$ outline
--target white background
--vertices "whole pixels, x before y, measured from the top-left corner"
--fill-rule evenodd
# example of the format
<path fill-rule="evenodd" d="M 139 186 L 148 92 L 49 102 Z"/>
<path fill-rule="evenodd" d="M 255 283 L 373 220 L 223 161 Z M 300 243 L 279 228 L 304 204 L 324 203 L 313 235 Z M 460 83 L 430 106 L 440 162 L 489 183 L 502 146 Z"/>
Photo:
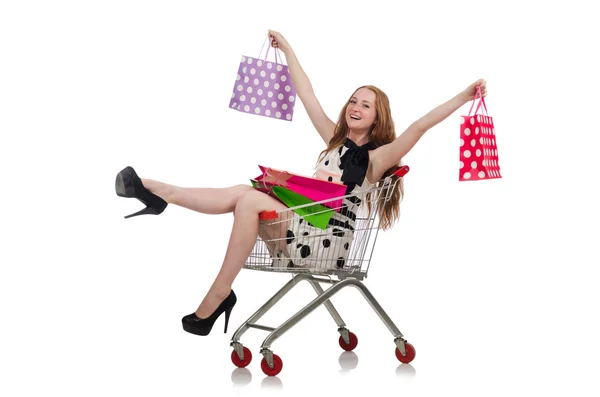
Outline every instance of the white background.
<path fill-rule="evenodd" d="M 393 395 L 598 395 L 599 350 L 597 316 L 598 219 L 598 101 L 597 20 L 584 2 L 384 1 L 170 1 L 2 1 L 0 8 L 0 161 L 1 165 L 0 394 L 6 396 L 60 395 L 64 396 L 255 395 L 265 388 L 291 396 L 312 393 L 363 395 L 381 387 Z M 258 56 L 268 29 L 281 31 L 294 48 L 327 114 L 334 120 L 349 95 L 361 84 L 376 84 L 389 95 L 397 132 L 480 77 L 488 80 L 488 109 L 495 122 L 502 179 L 458 183 L 459 117 L 468 111 L 468 105 L 428 132 L 404 160 L 410 167 L 400 221 L 391 231 L 379 234 L 367 285 L 418 352 L 411 366 L 398 365 L 391 335 L 356 290 L 343 290 L 332 300 L 360 342 L 355 352 L 342 355 L 335 325 L 322 307 L 272 345 L 285 364 L 280 376 L 266 380 L 260 369 L 259 347 L 266 334 L 257 330 L 247 332 L 241 340 L 255 355 L 247 370 L 233 370 L 228 340 L 235 329 L 290 277 L 243 270 L 233 286 L 239 298 L 226 336 L 220 319 L 209 337 L 198 337 L 182 331 L 180 317 L 195 310 L 221 265 L 233 219 L 231 215 L 210 216 L 171 206 L 161 216 L 122 217 L 141 208 L 141 203 L 114 195 L 114 175 L 129 164 L 142 176 L 184 186 L 223 187 L 246 182 L 257 174 L 259 163 L 310 175 L 323 144 L 298 101 L 292 123 L 236 112 L 227 107 L 241 55 Z M 307 284 L 296 289 L 262 322 L 275 327 L 314 296 Z"/>

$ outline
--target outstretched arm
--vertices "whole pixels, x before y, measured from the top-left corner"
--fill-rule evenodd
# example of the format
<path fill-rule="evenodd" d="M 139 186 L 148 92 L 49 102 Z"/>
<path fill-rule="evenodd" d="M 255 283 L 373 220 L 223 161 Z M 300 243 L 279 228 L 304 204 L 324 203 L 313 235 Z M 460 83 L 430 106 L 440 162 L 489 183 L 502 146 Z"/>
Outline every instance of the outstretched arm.
<path fill-rule="evenodd" d="M 453 98 L 442 104 L 437 107 L 413 123 L 398 137 L 392 142 L 375 149 L 370 156 L 371 168 L 370 170 L 371 182 L 379 180 L 384 173 L 392 167 L 399 164 L 401 160 L 415 145 L 424 134 L 430 129 L 448 117 L 466 103 L 474 99 L 477 91 L 477 87 L 481 86 L 483 97 L 487 95 L 485 80 L 479 79 Z"/>
<path fill-rule="evenodd" d="M 326 144 L 328 144 L 334 133 L 335 123 L 328 118 L 316 97 L 309 79 L 300 64 L 294 52 L 289 44 L 283 36 L 278 32 L 269 30 L 269 34 L 273 39 L 272 46 L 280 49 L 285 55 L 291 78 L 297 93 L 305 108 L 311 121 Z"/>

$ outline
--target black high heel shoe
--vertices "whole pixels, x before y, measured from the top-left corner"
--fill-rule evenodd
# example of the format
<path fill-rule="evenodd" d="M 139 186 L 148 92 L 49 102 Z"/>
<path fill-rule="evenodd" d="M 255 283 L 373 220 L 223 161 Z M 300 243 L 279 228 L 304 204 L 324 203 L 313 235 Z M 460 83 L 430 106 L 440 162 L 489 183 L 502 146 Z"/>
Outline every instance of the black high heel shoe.
<path fill-rule="evenodd" d="M 219 318 L 222 313 L 225 313 L 225 318 L 224 333 L 226 333 L 228 325 L 230 314 L 237 301 L 235 294 L 232 289 L 228 296 L 209 317 L 202 319 L 198 318 L 195 313 L 190 314 L 182 318 L 183 329 L 188 332 L 197 335 L 205 336 L 210 333 L 215 322 Z"/>
<path fill-rule="evenodd" d="M 117 174 L 115 185 L 116 194 L 121 197 L 136 198 L 147 206 L 140 211 L 124 217 L 127 219 L 134 216 L 148 214 L 157 215 L 163 212 L 167 206 L 167 202 L 158 196 L 152 193 L 144 187 L 141 180 L 132 167 L 128 166 Z"/>

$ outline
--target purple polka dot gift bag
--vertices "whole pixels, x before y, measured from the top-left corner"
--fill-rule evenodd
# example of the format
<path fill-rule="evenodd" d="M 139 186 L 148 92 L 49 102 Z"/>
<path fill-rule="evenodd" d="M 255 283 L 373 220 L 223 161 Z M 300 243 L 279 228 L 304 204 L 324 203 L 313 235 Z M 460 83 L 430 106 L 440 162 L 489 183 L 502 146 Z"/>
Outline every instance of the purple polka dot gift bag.
<path fill-rule="evenodd" d="M 287 65 L 283 65 L 279 50 L 275 47 L 275 62 L 266 60 L 271 46 L 270 40 L 264 59 L 260 57 L 256 58 L 248 56 L 242 56 L 234 85 L 229 107 L 241 112 L 290 121 L 293 117 L 293 111 L 296 100 L 296 91 L 290 76 Z"/>
<path fill-rule="evenodd" d="M 470 181 L 501 178 L 500 167 L 498 163 L 498 154 L 495 130 L 493 120 L 488 114 L 484 99 L 481 95 L 481 90 L 479 87 L 476 96 L 476 97 L 467 116 L 461 116 L 460 137 L 459 174 L 459 181 Z M 479 103 L 473 115 L 470 114 L 478 98 L 480 99 Z M 485 110 L 485 114 L 477 114 L 480 109 Z"/>

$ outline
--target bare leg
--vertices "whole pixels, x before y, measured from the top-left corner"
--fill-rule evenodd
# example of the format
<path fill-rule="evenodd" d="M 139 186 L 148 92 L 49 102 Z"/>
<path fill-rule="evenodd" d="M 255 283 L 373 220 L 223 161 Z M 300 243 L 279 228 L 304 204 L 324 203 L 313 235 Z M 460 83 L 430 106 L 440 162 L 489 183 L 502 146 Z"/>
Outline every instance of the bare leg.
<path fill-rule="evenodd" d="M 186 208 L 199 212 L 207 214 L 222 214 L 234 211 L 236 204 L 240 198 L 246 193 L 255 189 L 248 185 L 238 185 L 226 188 L 185 188 L 167 184 L 149 179 L 141 179 L 144 187 L 170 204 L 174 204 Z"/>
<path fill-rule="evenodd" d="M 288 211 L 280 214 L 279 218 L 273 221 L 272 224 L 266 225 L 259 230 L 259 235 L 268 247 L 269 252 L 273 255 L 278 249 L 282 251 L 284 255 L 289 256 L 287 245 L 286 233 L 290 225 L 291 219 L 287 217 L 292 215 Z"/>
<path fill-rule="evenodd" d="M 212 314 L 223 300 L 230 294 L 232 284 L 250 254 L 258 236 L 259 228 L 259 213 L 263 211 L 287 208 L 282 203 L 265 194 L 252 189 L 241 197 L 238 201 L 234 211 L 235 218 L 227 250 L 221 269 L 207 294 L 196 311 L 196 315 L 200 318 L 206 318 Z"/>

